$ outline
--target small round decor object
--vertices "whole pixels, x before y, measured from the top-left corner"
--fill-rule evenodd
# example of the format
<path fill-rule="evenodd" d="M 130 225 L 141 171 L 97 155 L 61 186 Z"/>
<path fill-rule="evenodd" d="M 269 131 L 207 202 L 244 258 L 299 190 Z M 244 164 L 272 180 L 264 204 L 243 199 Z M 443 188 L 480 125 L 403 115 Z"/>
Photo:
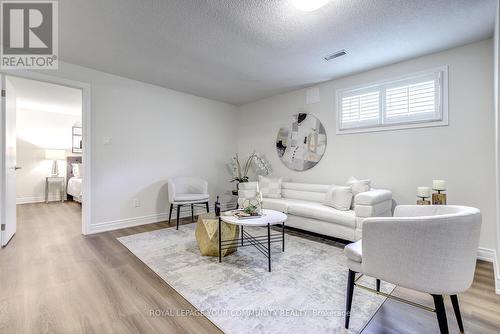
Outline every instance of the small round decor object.
<path fill-rule="evenodd" d="M 291 117 L 288 121 L 286 125 L 280 128 L 277 136 L 276 143 L 277 152 L 280 159 L 288 168 L 297 171 L 305 171 L 315 166 L 320 161 L 326 150 L 327 138 L 325 129 L 320 121 L 316 117 L 311 114 L 305 113 L 299 113 Z"/>
<path fill-rule="evenodd" d="M 256 215 L 260 213 L 262 209 L 261 204 L 261 203 L 257 198 L 253 198 L 251 199 L 246 199 L 243 203 L 243 211 L 244 211 L 249 214 L 254 214 Z"/>

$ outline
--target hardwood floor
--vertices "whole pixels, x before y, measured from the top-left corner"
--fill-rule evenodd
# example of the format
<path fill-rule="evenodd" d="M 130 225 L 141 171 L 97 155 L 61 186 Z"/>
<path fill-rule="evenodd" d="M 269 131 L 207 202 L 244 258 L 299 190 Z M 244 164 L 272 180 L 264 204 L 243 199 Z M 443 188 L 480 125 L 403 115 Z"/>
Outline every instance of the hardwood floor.
<path fill-rule="evenodd" d="M 151 313 L 157 310 L 196 312 L 194 307 L 163 281 L 116 240 L 117 237 L 168 227 L 165 222 L 83 237 L 80 233 L 80 206 L 74 202 L 66 203 L 30 204 L 18 206 L 18 231 L 8 246 L 0 251 L 0 333 L 220 333 L 217 327 L 203 316 L 179 314 L 172 316 L 156 316 Z M 492 265 L 485 262 L 478 262 L 474 284 L 468 292 L 459 296 L 466 333 L 498 333 L 500 326 L 500 296 L 494 294 Z M 393 301 L 388 300 L 382 306 L 362 333 L 436 333 L 438 329 L 434 314 Z M 432 297 L 398 288 L 394 294 L 432 305 Z M 450 333 L 457 333 L 458 329 L 449 300 L 446 300 Z M 182 223 L 190 223 L 189 218 Z"/>

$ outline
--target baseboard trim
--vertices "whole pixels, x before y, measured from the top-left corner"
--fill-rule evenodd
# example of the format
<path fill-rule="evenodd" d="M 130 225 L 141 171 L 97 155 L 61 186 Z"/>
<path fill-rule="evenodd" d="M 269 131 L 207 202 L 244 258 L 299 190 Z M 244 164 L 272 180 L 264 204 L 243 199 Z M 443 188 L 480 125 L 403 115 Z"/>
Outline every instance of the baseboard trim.
<path fill-rule="evenodd" d="M 103 222 L 90 225 L 89 232 L 88 234 L 93 234 L 126 228 L 149 224 L 161 222 L 168 221 L 169 216 L 169 212 L 165 212 L 163 213 L 155 214 L 110 221 Z M 182 218 L 190 217 L 191 215 L 190 209 L 182 210 L 181 209 L 180 216 Z M 221 206 L 221 210 L 226 210 L 232 208 L 237 204 L 234 203 L 229 203 Z M 200 207 L 196 207 L 194 213 L 196 215 L 206 213 L 206 210 Z M 176 211 L 174 210 L 172 214 L 172 222 L 175 222 L 176 216 Z M 214 212 L 214 206 L 210 204 L 210 212 Z"/>
<path fill-rule="evenodd" d="M 37 196 L 33 197 L 26 197 L 16 198 L 16 204 L 24 204 L 37 203 L 41 203 L 45 202 L 45 197 L 43 196 Z M 59 201 L 61 200 L 59 196 L 51 195 L 49 195 L 49 201 Z"/>
<path fill-rule="evenodd" d="M 494 270 L 495 288 L 495 292 L 500 295 L 500 275 L 498 259 L 496 251 L 497 250 L 480 247 L 478 248 L 477 259 L 482 260 L 493 263 Z"/>

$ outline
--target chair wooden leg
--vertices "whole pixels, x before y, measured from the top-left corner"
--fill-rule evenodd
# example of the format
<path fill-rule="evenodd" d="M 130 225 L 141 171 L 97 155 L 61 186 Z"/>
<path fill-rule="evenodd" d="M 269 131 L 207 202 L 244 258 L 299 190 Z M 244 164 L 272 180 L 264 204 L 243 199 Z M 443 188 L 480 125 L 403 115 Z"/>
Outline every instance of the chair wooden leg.
<path fill-rule="evenodd" d="M 172 212 L 173 210 L 173 204 L 170 204 L 169 218 L 168 223 L 170 226 Z"/>
<path fill-rule="evenodd" d="M 209 212 L 209 202 L 208 201 L 204 204 L 206 204 L 206 210 L 208 214 Z"/>
<path fill-rule="evenodd" d="M 448 326 L 447 321 L 446 312 L 442 295 L 432 295 L 434 302 L 436 310 L 436 314 L 441 334 L 449 334 Z"/>
<path fill-rule="evenodd" d="M 463 333 L 464 333 L 464 328 L 461 314 L 459 305 L 458 296 L 456 295 L 451 295 L 450 297 L 451 299 L 454 311 L 456 317 L 460 332 Z"/>
<path fill-rule="evenodd" d="M 376 288 L 377 292 L 380 292 L 380 287 L 381 283 L 380 279 L 376 279 Z"/>
<path fill-rule="evenodd" d="M 194 220 L 194 204 L 191 204 L 191 213 L 192 223 Z"/>
<path fill-rule="evenodd" d="M 349 327 L 350 315 L 352 303 L 353 294 L 354 290 L 355 276 L 355 272 L 351 270 L 349 270 L 348 275 L 347 287 L 346 298 L 346 302 L 345 323 L 345 328 L 348 329 Z"/>
<path fill-rule="evenodd" d="M 177 205 L 177 222 L 176 227 L 177 231 L 179 227 L 180 211 L 180 208 L 183 206 L 181 205 Z"/>

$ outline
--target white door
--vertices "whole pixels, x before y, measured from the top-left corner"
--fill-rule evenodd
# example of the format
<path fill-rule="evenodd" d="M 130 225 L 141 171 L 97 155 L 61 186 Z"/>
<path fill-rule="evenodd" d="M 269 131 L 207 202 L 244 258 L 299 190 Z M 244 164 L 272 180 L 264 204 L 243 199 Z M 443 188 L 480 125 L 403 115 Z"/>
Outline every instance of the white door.
<path fill-rule="evenodd" d="M 16 165 L 16 96 L 13 86 L 5 75 L 1 75 L 1 83 L 2 93 L 1 104 L 2 118 L 0 131 L 2 135 L 0 140 L 2 152 L 1 157 L 2 182 L 0 207 L 1 213 L 1 246 L 5 247 L 16 232 L 16 171 L 18 168 Z"/>

